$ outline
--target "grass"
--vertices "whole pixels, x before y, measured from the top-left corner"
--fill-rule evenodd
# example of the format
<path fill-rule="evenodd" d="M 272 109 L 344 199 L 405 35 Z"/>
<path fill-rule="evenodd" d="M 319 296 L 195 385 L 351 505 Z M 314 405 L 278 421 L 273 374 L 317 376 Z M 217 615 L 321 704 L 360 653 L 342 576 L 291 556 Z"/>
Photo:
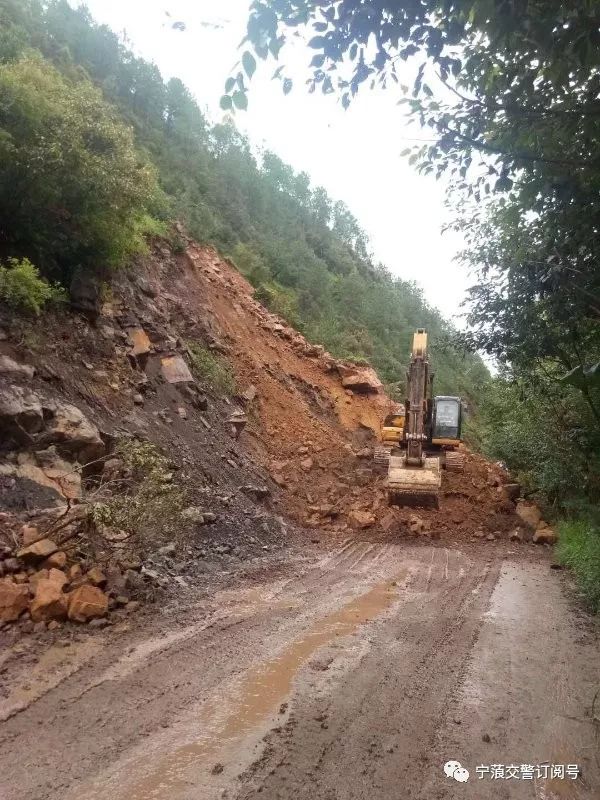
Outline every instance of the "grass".
<path fill-rule="evenodd" d="M 593 521 L 584 519 L 563 521 L 559 526 L 559 540 L 556 551 L 559 561 L 569 567 L 573 572 L 589 607 L 596 613 L 600 612 L 600 529 Z"/>
<path fill-rule="evenodd" d="M 186 341 L 190 356 L 191 369 L 194 376 L 201 384 L 209 384 L 212 388 L 229 396 L 235 394 L 236 390 L 235 376 L 231 367 L 227 361 L 212 352 L 202 344 L 196 341 Z"/>

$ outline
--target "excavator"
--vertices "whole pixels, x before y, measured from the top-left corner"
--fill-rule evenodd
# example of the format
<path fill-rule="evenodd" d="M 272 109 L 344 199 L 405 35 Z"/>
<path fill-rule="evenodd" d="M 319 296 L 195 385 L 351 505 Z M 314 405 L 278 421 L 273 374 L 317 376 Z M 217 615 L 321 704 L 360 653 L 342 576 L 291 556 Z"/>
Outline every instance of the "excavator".
<path fill-rule="evenodd" d="M 462 403 L 460 397 L 446 396 L 432 396 L 433 376 L 428 355 L 428 337 L 425 329 L 419 329 L 414 333 L 411 356 L 407 376 L 407 397 L 404 405 L 400 405 L 384 419 L 381 436 L 381 445 L 376 449 L 375 459 L 378 464 L 387 464 L 388 470 L 387 482 L 389 503 L 399 505 L 412 503 L 438 506 L 441 483 L 441 467 L 451 471 L 462 472 L 464 468 L 464 456 L 458 450 L 461 440 Z"/>

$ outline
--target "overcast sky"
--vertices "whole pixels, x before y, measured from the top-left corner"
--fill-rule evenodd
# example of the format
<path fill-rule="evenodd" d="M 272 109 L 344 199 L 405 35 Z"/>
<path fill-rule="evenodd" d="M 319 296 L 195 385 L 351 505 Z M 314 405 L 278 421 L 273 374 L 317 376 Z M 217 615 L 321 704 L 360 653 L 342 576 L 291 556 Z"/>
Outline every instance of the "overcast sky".
<path fill-rule="evenodd" d="M 236 113 L 236 123 L 256 145 L 266 145 L 297 170 L 309 172 L 314 185 L 323 184 L 332 198 L 344 200 L 369 235 L 376 260 L 381 260 L 394 274 L 422 285 L 427 300 L 449 317 L 462 313 L 459 307 L 469 281 L 466 273 L 451 260 L 462 244 L 456 235 L 440 232 L 450 213 L 445 209 L 443 186 L 431 178 L 419 177 L 399 153 L 423 135 L 413 124 L 408 127 L 393 91 L 363 91 L 347 111 L 343 111 L 335 98 L 308 94 L 299 80 L 290 94 L 283 97 L 280 82 L 270 80 L 276 64 L 260 64 L 251 84 L 248 111 Z M 106 23 L 117 32 L 125 32 L 135 53 L 156 63 L 165 77 L 181 77 L 213 120 L 220 119 L 219 101 L 225 81 L 241 55 L 237 47 L 244 36 L 249 0 L 87 0 L 86 4 L 98 22 Z M 303 47 L 295 47 L 288 57 L 284 51 L 281 58 L 292 73 L 301 73 L 311 56 Z M 171 29 L 171 20 L 183 20 L 187 27 L 184 33 Z"/>

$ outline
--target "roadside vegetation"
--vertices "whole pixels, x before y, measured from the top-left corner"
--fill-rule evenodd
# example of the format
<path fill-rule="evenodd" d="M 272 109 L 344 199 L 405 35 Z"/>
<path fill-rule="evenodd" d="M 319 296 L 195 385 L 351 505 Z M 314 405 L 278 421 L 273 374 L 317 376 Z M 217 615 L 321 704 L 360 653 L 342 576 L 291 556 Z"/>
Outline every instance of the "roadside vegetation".
<path fill-rule="evenodd" d="M 186 343 L 192 372 L 195 378 L 203 385 L 208 384 L 211 388 L 228 396 L 232 396 L 236 392 L 235 376 L 231 365 L 222 357 L 214 353 L 201 343 L 197 341 L 187 341 Z"/>

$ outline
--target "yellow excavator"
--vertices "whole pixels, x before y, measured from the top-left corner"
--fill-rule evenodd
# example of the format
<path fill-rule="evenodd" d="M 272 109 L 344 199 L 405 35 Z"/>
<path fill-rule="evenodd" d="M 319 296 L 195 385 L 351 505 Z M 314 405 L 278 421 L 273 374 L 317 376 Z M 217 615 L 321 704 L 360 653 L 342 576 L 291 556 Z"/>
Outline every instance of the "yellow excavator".
<path fill-rule="evenodd" d="M 460 397 L 446 396 L 432 396 L 433 373 L 429 362 L 427 345 L 428 341 L 427 332 L 419 328 L 414 335 L 410 362 L 407 377 L 407 397 L 404 406 L 400 405 L 384 419 L 381 434 L 381 443 L 375 452 L 375 461 L 388 467 L 387 481 L 389 501 L 393 504 L 419 503 L 437 506 L 441 484 L 441 467 L 451 471 L 464 471 L 464 455 L 458 451 L 461 441 L 462 402 Z"/>

